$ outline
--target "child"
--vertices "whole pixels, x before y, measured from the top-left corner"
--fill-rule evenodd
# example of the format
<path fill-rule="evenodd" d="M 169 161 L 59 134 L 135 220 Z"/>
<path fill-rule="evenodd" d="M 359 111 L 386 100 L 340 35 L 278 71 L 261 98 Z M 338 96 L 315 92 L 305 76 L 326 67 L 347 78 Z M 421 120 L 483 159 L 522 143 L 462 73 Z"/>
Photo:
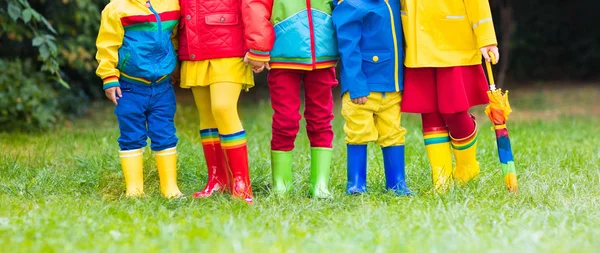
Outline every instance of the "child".
<path fill-rule="evenodd" d="M 454 1 L 442 1 L 430 2 L 410 0 L 402 0 L 402 20 L 406 40 L 405 79 L 404 99 L 402 103 L 402 112 L 421 113 L 422 119 L 424 140 L 431 167 L 434 187 L 437 192 L 446 192 L 452 184 L 452 173 L 459 184 L 465 183 L 476 177 L 480 173 L 479 165 L 476 159 L 477 125 L 474 119 L 467 113 L 470 107 L 487 103 L 487 84 L 481 65 L 481 54 L 489 61 L 488 51 L 492 51 L 499 60 L 497 43 L 488 0 Z M 451 145 L 456 159 L 456 167 L 453 174 L 452 164 Z"/>
<path fill-rule="evenodd" d="M 96 74 L 103 79 L 105 94 L 116 105 L 115 110 L 119 125 L 120 135 L 118 140 L 120 148 L 120 159 L 126 182 L 126 196 L 143 196 L 143 173 L 142 148 L 146 146 L 147 137 L 151 138 L 151 149 L 155 152 L 160 181 L 161 194 L 167 198 L 178 197 L 182 195 L 177 186 L 176 171 L 177 154 L 176 149 L 178 139 L 175 134 L 174 117 L 176 108 L 174 91 L 171 82 L 170 74 L 174 71 L 176 63 L 175 49 L 171 38 L 173 28 L 177 26 L 180 14 L 177 1 L 151 1 L 114 0 L 107 5 L 102 13 L 101 23 L 96 45 L 98 49 L 96 57 L 99 63 Z"/>
<path fill-rule="evenodd" d="M 405 183 L 404 144 L 406 130 L 401 127 L 400 103 L 402 99 L 403 75 L 401 66 L 403 58 L 402 39 L 402 26 L 399 13 L 400 7 L 400 0 L 378 0 L 374 1 L 352 0 L 338 1 L 332 15 L 337 34 L 342 68 L 341 81 L 343 97 L 342 114 L 346 121 L 344 128 L 347 146 L 347 169 L 348 175 L 347 194 L 360 194 L 366 192 L 367 142 L 377 142 L 382 148 L 387 188 L 392 190 L 398 195 L 409 195 L 410 191 Z"/>
<path fill-rule="evenodd" d="M 252 190 L 250 182 L 246 141 L 246 133 L 242 126 L 237 110 L 237 104 L 241 91 L 254 86 L 252 70 L 243 60 L 248 49 L 267 50 L 260 46 L 265 32 L 247 20 L 255 15 L 254 10 L 247 7 L 252 3 L 259 3 L 267 0 L 234 0 L 230 1 L 212 0 L 181 0 L 182 16 L 182 24 L 179 30 L 179 59 L 183 61 L 181 67 L 181 88 L 191 88 L 200 117 L 200 134 L 208 171 L 208 182 L 203 190 L 194 194 L 195 198 L 211 196 L 215 192 L 223 192 L 229 190 L 233 196 L 252 204 Z"/>
<path fill-rule="evenodd" d="M 283 194 L 292 187 L 292 152 L 299 127 L 301 98 L 301 83 L 304 84 L 305 92 L 304 97 L 305 107 L 304 114 L 307 124 L 306 128 L 311 147 L 311 158 L 310 195 L 316 198 L 327 198 L 331 196 L 328 188 L 332 150 L 333 133 L 331 124 L 333 105 L 332 88 L 337 85 L 335 67 L 338 57 L 337 45 L 331 17 L 332 5 L 331 0 L 270 0 L 261 5 L 257 4 L 253 9 L 262 16 L 252 21 L 262 31 L 266 31 L 262 51 L 251 50 L 248 56 L 248 61 L 260 71 L 265 66 L 272 69 L 267 76 L 273 110 L 271 149 L 271 161 L 275 194 Z M 274 35 L 275 41 L 271 41 Z"/>

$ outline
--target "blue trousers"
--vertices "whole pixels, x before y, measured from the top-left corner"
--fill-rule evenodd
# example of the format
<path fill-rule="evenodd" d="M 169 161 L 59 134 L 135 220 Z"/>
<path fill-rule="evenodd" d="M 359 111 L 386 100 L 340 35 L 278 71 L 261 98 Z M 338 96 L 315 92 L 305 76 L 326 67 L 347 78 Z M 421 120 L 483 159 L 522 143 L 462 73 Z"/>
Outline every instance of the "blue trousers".
<path fill-rule="evenodd" d="M 174 90 L 169 77 L 159 83 L 153 83 L 149 85 L 134 83 L 121 79 L 120 86 L 122 92 L 122 96 L 119 100 L 114 112 L 118 120 L 120 132 L 120 136 L 118 140 L 121 150 L 131 150 L 143 148 L 147 145 L 147 138 L 150 137 L 151 141 L 151 150 L 158 151 L 175 147 L 178 141 L 174 124 L 174 117 L 176 110 L 176 102 Z"/>

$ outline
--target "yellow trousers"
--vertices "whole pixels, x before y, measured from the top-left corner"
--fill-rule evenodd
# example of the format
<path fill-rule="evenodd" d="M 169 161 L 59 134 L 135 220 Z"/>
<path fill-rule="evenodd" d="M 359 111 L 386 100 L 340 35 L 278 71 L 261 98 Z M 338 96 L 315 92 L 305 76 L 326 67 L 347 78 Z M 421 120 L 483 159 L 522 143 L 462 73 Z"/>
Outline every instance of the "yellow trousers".
<path fill-rule="evenodd" d="M 200 129 L 218 128 L 219 134 L 232 134 L 242 131 L 243 129 L 237 110 L 237 105 L 243 83 L 233 83 L 223 82 L 212 84 L 209 86 L 195 86 L 191 88 L 200 117 Z"/>
<path fill-rule="evenodd" d="M 347 144 L 365 144 L 369 142 L 374 142 L 383 147 L 403 145 L 405 141 L 405 135 L 406 131 L 401 125 L 401 113 L 400 109 L 401 95 L 399 92 L 391 92 L 387 93 L 375 92 L 371 92 L 365 104 L 361 105 L 353 103 L 350 98 L 349 93 L 345 93 L 342 98 L 342 114 L 346 122 L 344 129 L 346 136 L 345 140 Z"/>

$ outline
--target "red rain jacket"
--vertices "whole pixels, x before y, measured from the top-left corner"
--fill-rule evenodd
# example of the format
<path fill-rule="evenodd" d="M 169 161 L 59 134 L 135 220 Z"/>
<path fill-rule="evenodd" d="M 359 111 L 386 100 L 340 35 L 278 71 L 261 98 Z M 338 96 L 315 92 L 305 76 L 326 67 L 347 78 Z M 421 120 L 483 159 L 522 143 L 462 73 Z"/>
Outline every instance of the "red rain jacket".
<path fill-rule="evenodd" d="M 243 57 L 249 49 L 268 52 L 272 49 L 264 47 L 273 45 L 274 37 L 273 27 L 259 20 L 270 19 L 270 9 L 266 10 L 271 5 L 273 0 L 180 0 L 181 18 L 178 30 L 179 40 L 179 59 L 189 61 L 202 60 L 220 58 Z"/>

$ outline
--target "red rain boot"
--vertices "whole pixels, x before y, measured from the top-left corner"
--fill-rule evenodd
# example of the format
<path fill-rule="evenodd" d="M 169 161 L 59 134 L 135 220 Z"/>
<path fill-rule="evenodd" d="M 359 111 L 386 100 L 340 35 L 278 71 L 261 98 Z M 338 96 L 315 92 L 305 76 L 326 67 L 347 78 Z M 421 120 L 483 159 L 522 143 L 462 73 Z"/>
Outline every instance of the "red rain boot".
<path fill-rule="evenodd" d="M 203 144 L 204 156 L 206 161 L 208 172 L 208 180 L 206 185 L 203 190 L 192 195 L 195 198 L 199 198 L 210 197 L 214 192 L 218 192 L 223 193 L 229 191 L 229 187 L 230 175 L 229 176 L 227 165 L 220 142 L 213 142 L 209 143 Z"/>
<path fill-rule="evenodd" d="M 248 153 L 246 143 L 237 147 L 230 148 L 228 149 L 224 149 L 226 158 L 228 164 L 232 174 L 231 189 L 231 193 L 234 197 L 242 199 L 251 204 L 253 200 L 251 184 L 249 175 L 248 160 Z"/>

